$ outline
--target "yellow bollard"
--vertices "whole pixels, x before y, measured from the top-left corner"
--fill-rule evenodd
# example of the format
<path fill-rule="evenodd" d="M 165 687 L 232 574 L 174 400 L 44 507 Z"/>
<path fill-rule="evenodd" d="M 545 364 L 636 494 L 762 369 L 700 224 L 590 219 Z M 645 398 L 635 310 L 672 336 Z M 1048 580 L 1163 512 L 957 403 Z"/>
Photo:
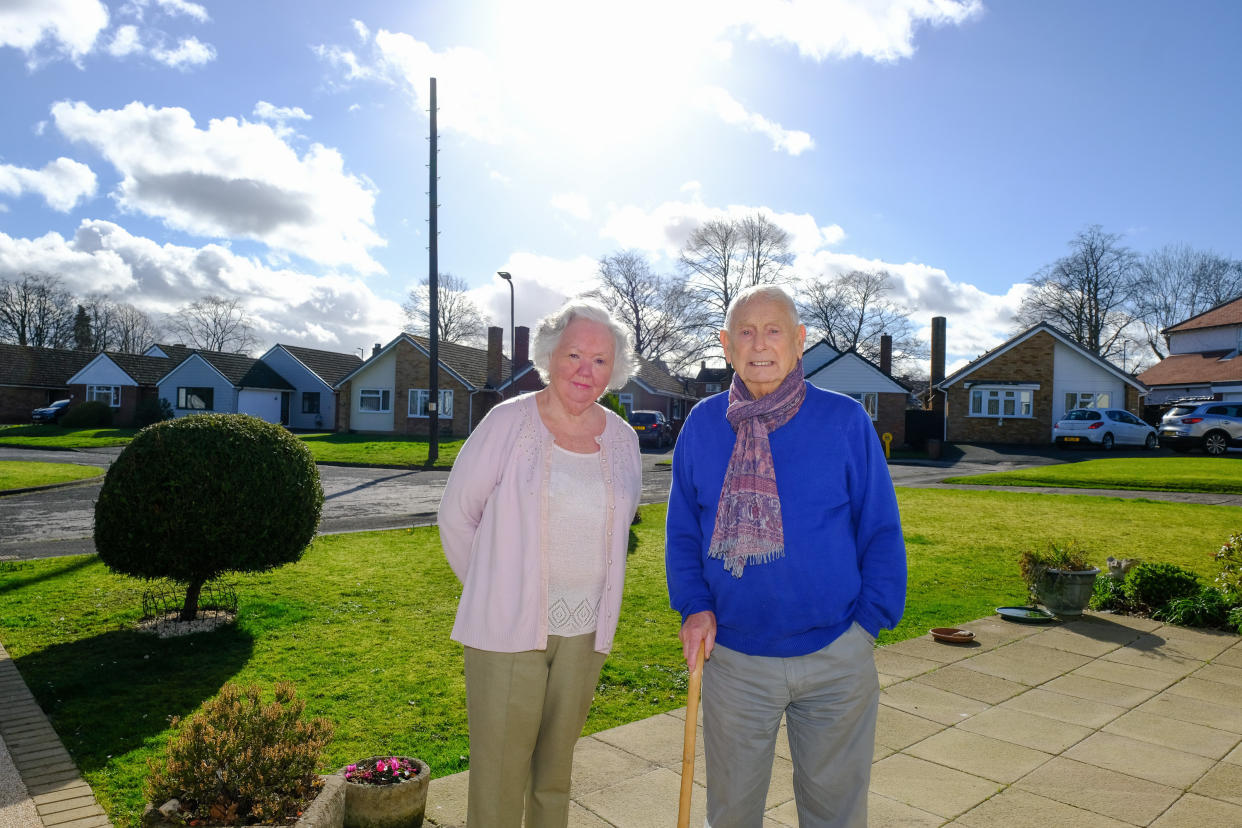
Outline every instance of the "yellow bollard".
<path fill-rule="evenodd" d="M 884 445 L 884 449 L 886 460 L 890 459 L 890 447 L 893 437 L 892 433 L 888 432 L 885 432 L 880 435 Z"/>

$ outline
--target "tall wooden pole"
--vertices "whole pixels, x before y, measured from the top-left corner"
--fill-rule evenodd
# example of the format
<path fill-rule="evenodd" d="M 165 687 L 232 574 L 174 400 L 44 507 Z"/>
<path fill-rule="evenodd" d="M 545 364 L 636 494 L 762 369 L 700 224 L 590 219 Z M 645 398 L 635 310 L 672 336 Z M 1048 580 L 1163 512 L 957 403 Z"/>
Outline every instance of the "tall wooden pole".
<path fill-rule="evenodd" d="M 439 417 L 438 348 L 439 343 L 438 324 L 438 244 L 437 199 L 437 117 L 436 81 L 433 76 L 430 81 L 429 204 L 429 305 L 430 339 L 429 390 L 428 407 L 429 423 L 428 466 L 434 464 L 438 458 L 438 421 Z"/>

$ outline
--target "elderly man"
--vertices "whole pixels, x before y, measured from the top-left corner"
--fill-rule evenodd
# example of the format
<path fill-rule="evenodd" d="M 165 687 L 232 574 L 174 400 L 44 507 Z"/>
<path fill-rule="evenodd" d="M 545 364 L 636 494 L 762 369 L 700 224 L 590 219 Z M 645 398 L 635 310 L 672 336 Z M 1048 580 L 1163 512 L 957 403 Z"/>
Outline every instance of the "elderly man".
<path fill-rule="evenodd" d="M 667 520 L 666 571 L 672 607 L 683 616 L 680 637 L 688 666 L 693 670 L 700 642 L 704 647 L 703 706 L 707 780 L 707 822 L 710 828 L 757 828 L 761 824 L 781 716 L 786 716 L 800 826 L 864 826 L 879 690 L 872 648 L 879 629 L 895 627 L 903 612 L 906 576 L 905 554 L 894 490 L 870 416 L 854 399 L 806 384 L 800 360 L 806 335 L 792 300 L 779 287 L 759 286 L 741 291 L 730 306 L 719 338 L 735 374 L 729 391 L 704 400 L 690 412 L 676 445 Z"/>

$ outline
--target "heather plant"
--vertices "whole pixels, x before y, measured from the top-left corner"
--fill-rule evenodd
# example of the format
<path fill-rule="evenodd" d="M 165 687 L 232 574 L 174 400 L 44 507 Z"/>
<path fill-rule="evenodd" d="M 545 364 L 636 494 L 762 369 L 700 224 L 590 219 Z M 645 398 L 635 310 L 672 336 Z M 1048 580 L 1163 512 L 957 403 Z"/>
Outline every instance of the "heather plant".
<path fill-rule="evenodd" d="M 1233 533 L 1213 556 L 1220 568 L 1214 582 L 1217 587 L 1234 603 L 1242 603 L 1242 533 Z"/>
<path fill-rule="evenodd" d="M 1123 591 L 1126 598 L 1132 605 L 1152 611 L 1162 608 L 1171 601 L 1178 598 L 1186 598 L 1196 595 L 1200 590 L 1199 578 L 1195 573 L 1174 564 L 1162 563 L 1142 563 L 1133 568 L 1124 580 Z"/>
<path fill-rule="evenodd" d="M 268 824 L 295 816 L 316 794 L 322 783 L 316 772 L 334 727 L 324 718 L 303 719 L 304 702 L 296 697 L 293 683 L 281 682 L 274 687 L 274 701 L 264 704 L 259 686 L 240 687 L 231 683 L 183 724 L 179 716 L 173 719 L 172 726 L 179 729 L 168 744 L 164 757 L 148 761 L 147 795 L 157 805 L 172 799 L 179 800 L 181 813 L 190 820 L 203 819 L 225 824 Z"/>

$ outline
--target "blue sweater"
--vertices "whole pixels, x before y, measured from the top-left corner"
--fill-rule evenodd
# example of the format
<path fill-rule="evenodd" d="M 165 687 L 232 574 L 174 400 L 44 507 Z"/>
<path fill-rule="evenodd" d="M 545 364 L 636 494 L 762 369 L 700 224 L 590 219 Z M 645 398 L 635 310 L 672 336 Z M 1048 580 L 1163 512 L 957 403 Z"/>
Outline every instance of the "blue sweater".
<path fill-rule="evenodd" d="M 806 400 L 791 421 L 770 434 L 782 513 L 785 556 L 764 564 L 747 564 L 740 579 L 729 574 L 722 560 L 707 557 L 722 485 L 736 436 L 725 418 L 728 392 L 702 400 L 689 414 L 676 444 L 666 526 L 666 574 L 672 607 L 685 618 L 696 611 L 715 611 L 718 643 L 746 654 L 779 657 L 804 655 L 824 648 L 856 621 L 872 635 L 897 624 L 903 612 L 906 586 L 906 556 L 895 495 L 881 446 L 869 416 L 853 398 L 807 385 Z"/>

